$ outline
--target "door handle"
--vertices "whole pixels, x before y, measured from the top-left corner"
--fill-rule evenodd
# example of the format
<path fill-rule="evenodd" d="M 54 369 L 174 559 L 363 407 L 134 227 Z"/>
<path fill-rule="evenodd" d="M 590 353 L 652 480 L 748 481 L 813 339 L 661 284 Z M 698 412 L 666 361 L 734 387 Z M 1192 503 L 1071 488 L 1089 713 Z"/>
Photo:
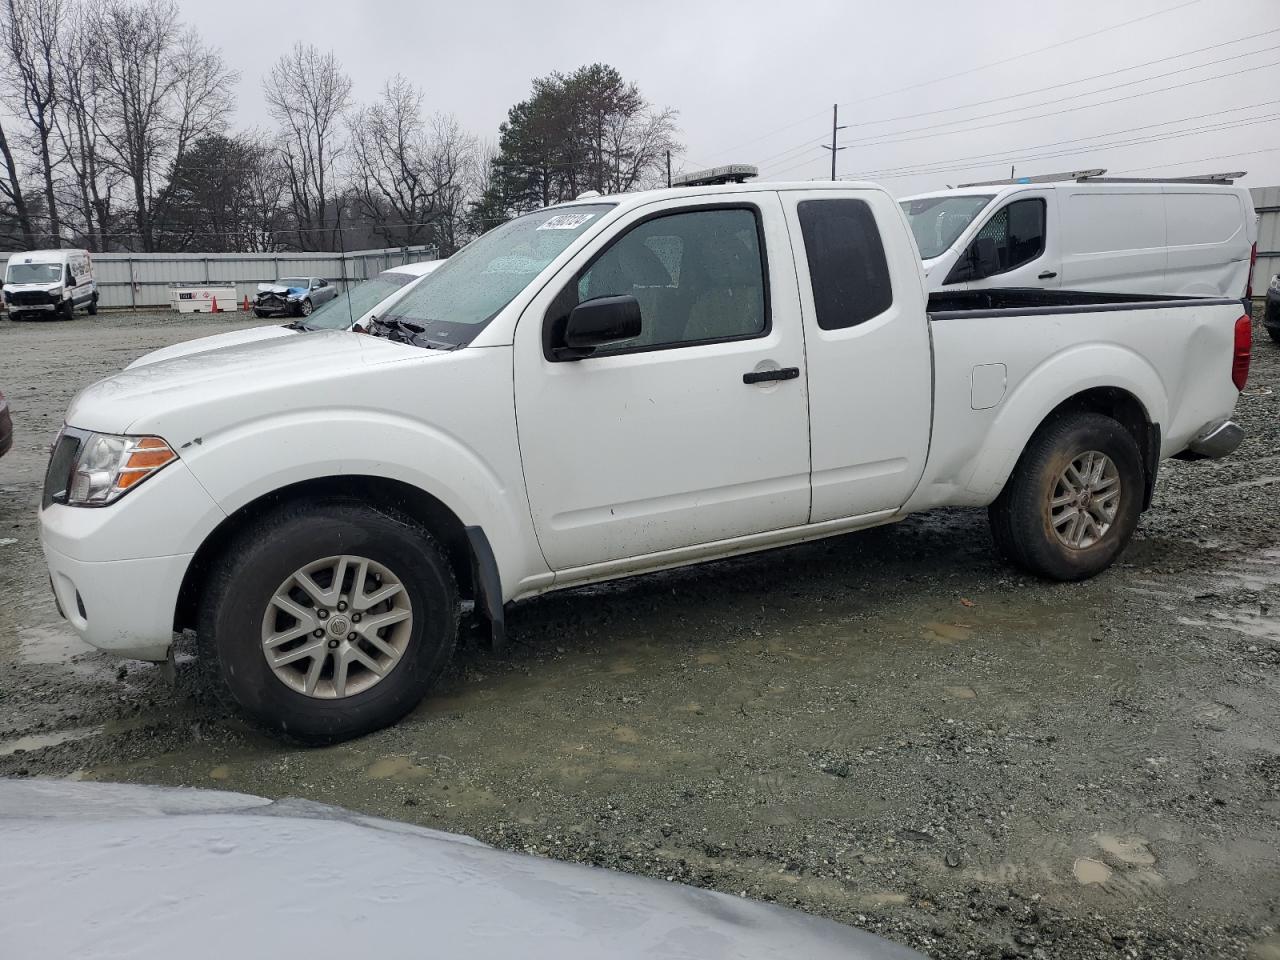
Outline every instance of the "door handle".
<path fill-rule="evenodd" d="M 1037 278 L 1043 280 L 1055 278 L 1057 275 L 1056 271 L 1050 271 L 1046 270 L 1041 272 Z"/>
<path fill-rule="evenodd" d="M 742 377 L 744 384 L 753 384 L 771 381 L 784 381 L 798 378 L 800 372 L 798 367 L 786 367 L 777 369 L 746 372 Z"/>

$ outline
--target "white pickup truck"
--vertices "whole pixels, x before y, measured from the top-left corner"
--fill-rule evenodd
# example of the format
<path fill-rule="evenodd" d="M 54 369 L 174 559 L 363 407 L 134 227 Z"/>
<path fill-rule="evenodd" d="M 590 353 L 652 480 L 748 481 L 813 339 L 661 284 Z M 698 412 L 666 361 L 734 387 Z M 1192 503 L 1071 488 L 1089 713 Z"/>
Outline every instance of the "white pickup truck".
<path fill-rule="evenodd" d="M 164 660 L 176 631 L 194 628 L 209 681 L 256 720 L 304 741 L 335 741 L 396 721 L 418 702 L 453 651 L 465 599 L 502 642 L 505 605 L 547 591 L 858 530 L 942 505 L 988 506 L 997 547 L 1013 562 L 1044 577 L 1071 580 L 1103 571 L 1124 547 L 1150 500 L 1160 458 L 1224 456 L 1241 441 L 1230 415 L 1249 368 L 1250 326 L 1238 299 L 1174 300 L 1033 290 L 974 290 L 926 302 L 918 251 L 898 203 L 873 184 L 757 184 L 662 190 L 575 202 L 521 216 L 471 243 L 364 332 L 331 331 L 237 346 L 139 366 L 90 386 L 72 403 L 48 469 L 41 515 L 44 549 L 60 609 L 87 642 L 125 657 Z"/>

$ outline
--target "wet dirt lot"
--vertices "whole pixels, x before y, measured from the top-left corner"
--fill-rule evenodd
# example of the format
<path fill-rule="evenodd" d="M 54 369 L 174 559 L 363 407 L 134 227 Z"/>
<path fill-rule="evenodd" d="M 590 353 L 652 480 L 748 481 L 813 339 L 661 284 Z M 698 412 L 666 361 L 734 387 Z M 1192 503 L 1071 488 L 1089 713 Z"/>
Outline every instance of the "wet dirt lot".
<path fill-rule="evenodd" d="M 151 314 L 32 324 L 0 321 L 0 386 L 11 399 L 18 433 L 14 452 L 0 461 L 0 775 L 55 776 L 225 788 L 273 797 L 297 796 L 472 835 L 493 844 L 772 900 L 879 932 L 938 957 L 1280 957 L 1280 350 L 1257 327 L 1251 384 L 1237 411 L 1249 437 L 1233 458 L 1217 463 L 1165 463 L 1154 504 L 1120 566 L 1087 584 L 1049 585 L 1013 573 L 994 558 L 983 511 L 950 511 L 834 540 L 537 599 L 513 611 L 510 650 L 499 657 L 470 642 L 434 696 L 398 726 L 350 744 L 310 751 L 278 744 L 209 709 L 193 691 L 189 665 L 172 685 L 151 665 L 117 662 L 82 647 L 55 612 L 40 556 L 34 515 L 47 447 L 74 392 L 150 349 L 248 322 Z"/>

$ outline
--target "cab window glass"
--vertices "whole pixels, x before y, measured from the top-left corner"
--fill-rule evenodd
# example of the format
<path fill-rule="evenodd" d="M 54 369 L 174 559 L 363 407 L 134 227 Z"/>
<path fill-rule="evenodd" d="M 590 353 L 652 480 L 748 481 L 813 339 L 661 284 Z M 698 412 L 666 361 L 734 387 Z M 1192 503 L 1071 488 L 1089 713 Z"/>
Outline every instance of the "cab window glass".
<path fill-rule="evenodd" d="M 657 217 L 634 227 L 597 257 L 562 294 L 552 309 L 553 316 L 564 316 L 578 303 L 602 297 L 631 295 L 641 304 L 642 332 L 638 337 L 596 350 L 596 355 L 762 335 L 768 329 L 766 280 L 757 216 L 753 208 L 693 210 Z"/>
<path fill-rule="evenodd" d="M 1012 202 L 999 210 L 979 231 L 970 247 L 970 253 L 975 257 L 974 264 L 984 264 L 969 279 L 978 279 L 1012 270 L 1036 259 L 1043 253 L 1045 246 L 1045 201 L 1040 198 L 1029 198 Z M 977 250 L 983 247 L 995 254 L 984 263 L 977 256 Z"/>

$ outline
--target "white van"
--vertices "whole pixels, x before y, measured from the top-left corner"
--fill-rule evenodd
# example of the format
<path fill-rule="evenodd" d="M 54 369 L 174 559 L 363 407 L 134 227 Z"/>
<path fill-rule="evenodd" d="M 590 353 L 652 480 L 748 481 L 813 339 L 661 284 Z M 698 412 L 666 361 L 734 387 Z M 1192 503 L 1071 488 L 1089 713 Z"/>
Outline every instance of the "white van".
<path fill-rule="evenodd" d="M 1000 287 L 1041 288 L 1179 296 L 1245 297 L 1258 228 L 1248 189 L 1199 177 L 1180 181 L 1126 181 L 1084 175 L 1081 179 L 977 184 L 900 199 L 921 254 L 928 292 Z"/>
<path fill-rule="evenodd" d="M 54 249 L 12 253 L 8 258 L 3 285 L 3 300 L 12 320 L 48 313 L 63 319 L 71 319 L 76 308 L 84 307 L 90 315 L 96 315 L 99 295 L 93 272 L 91 256 L 87 250 Z"/>

